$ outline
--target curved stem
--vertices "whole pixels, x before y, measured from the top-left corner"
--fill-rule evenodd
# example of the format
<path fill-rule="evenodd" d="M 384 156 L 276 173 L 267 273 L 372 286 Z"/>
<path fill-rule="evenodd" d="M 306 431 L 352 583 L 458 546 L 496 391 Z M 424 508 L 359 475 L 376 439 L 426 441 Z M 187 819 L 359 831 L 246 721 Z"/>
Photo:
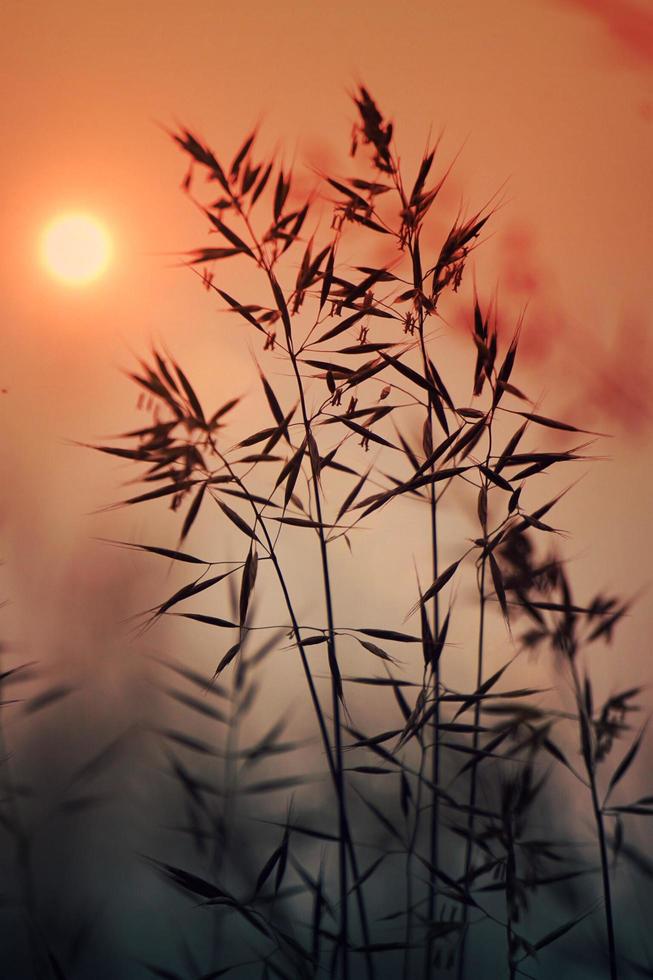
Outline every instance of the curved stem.
<path fill-rule="evenodd" d="M 319 465 L 310 449 L 310 442 L 313 438 L 305 400 L 303 384 L 289 336 L 289 352 L 297 384 L 310 459 L 318 530 L 327 622 L 328 652 L 331 680 L 334 744 L 334 776 L 337 792 L 339 827 L 339 843 L 340 938 L 342 971 L 343 980 L 349 980 L 349 964 L 348 881 L 346 843 L 348 835 L 348 823 L 344 779 L 340 709 L 341 685 L 336 650 L 332 591 L 319 483 Z"/>
<path fill-rule="evenodd" d="M 358 864 L 345 808 L 340 805 L 340 799 L 343 793 L 343 779 L 338 777 L 338 769 L 334 757 L 323 712 L 301 638 L 301 628 L 297 618 L 284 574 L 279 562 L 270 533 L 255 503 L 248 494 L 247 489 L 226 458 L 214 447 L 216 454 L 240 488 L 245 492 L 265 539 L 271 561 L 276 573 L 291 622 L 292 631 L 299 653 L 301 662 L 318 725 L 330 773 L 339 804 L 339 814 L 341 818 L 344 812 L 344 829 L 343 846 L 339 851 L 341 863 L 344 847 L 349 858 L 353 875 L 356 882 L 360 876 Z M 357 886 L 355 889 L 364 942 L 366 947 L 370 947 L 369 921 L 361 888 Z M 370 950 L 365 950 L 366 970 L 369 980 L 374 979 L 374 967 Z M 331 611 L 331 630 L 334 630 L 332 608 L 329 603 L 327 609 Z M 342 777 L 342 756 L 340 756 L 340 773 Z M 339 739 L 340 751 L 342 751 L 341 740 Z"/>
<path fill-rule="evenodd" d="M 339 871 L 340 919 L 339 940 L 343 980 L 349 980 L 349 941 L 347 852 L 351 863 L 354 879 L 358 881 L 359 873 L 348 821 L 345 792 L 340 711 L 340 681 L 336 649 L 331 580 L 324 529 L 319 481 L 319 459 L 315 460 L 316 453 L 311 452 L 312 435 L 311 420 L 307 410 L 303 382 L 299 369 L 292 336 L 292 327 L 287 303 L 273 270 L 274 261 L 267 255 L 238 199 L 231 194 L 231 199 L 242 218 L 255 250 L 257 264 L 265 273 L 284 327 L 288 354 L 296 381 L 312 473 L 326 611 L 328 655 L 331 673 L 334 749 L 330 767 L 337 798 L 339 827 Z M 369 929 L 361 888 L 357 886 L 356 891 L 363 934 L 366 948 L 370 946 Z M 366 956 L 368 977 L 374 976 L 371 955 L 368 949 Z M 311 694 L 319 718 L 323 718 L 317 695 Z M 303 662 L 305 656 L 298 638 L 298 643 Z M 275 567 L 281 579 L 280 569 L 275 558 Z M 310 670 L 306 662 L 305 673 L 310 677 Z M 322 731 L 324 741 L 328 744 L 328 739 Z"/>

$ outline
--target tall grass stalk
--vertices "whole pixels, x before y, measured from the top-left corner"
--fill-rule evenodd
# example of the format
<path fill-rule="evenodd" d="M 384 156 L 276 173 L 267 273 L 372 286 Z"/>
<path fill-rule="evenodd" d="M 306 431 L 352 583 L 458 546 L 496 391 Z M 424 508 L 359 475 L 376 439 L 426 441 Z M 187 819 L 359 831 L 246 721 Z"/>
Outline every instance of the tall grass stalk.
<path fill-rule="evenodd" d="M 603 810 L 599 797 L 593 742 L 591 714 L 588 710 L 587 685 L 584 694 L 576 661 L 577 650 L 571 649 L 569 659 L 577 707 L 580 731 L 581 749 L 590 789 L 593 816 L 599 849 L 604 909 L 609 962 L 610 980 L 618 980 L 617 957 L 609 860 L 604 821 Z"/>
<path fill-rule="evenodd" d="M 596 769 L 624 729 L 634 691 L 611 696 L 597 716 L 576 672 L 574 682 L 587 780 L 579 774 L 556 733 L 572 721 L 549 693 L 530 686 L 504 687 L 510 665 L 519 652 L 547 647 L 574 663 L 576 621 L 587 622 L 587 643 L 607 639 L 626 606 L 599 595 L 584 607 L 574 604 L 557 559 L 539 564 L 532 541 L 556 536 L 548 517 L 562 495 L 535 506 L 530 494 L 540 475 L 586 460 L 586 443 L 555 449 L 531 448 L 531 434 L 542 429 L 567 440 L 595 436 L 573 425 L 543 416 L 512 377 L 521 329 L 504 346 L 502 330 L 474 297 L 471 313 L 472 395 L 460 397 L 461 379 L 442 376 L 445 361 L 432 330 L 445 297 L 456 293 L 491 212 L 457 216 L 438 248 L 422 232 L 449 171 L 431 183 L 436 150 L 425 152 L 409 184 L 388 122 L 364 87 L 356 93 L 351 155 L 365 147 L 368 167 L 345 179 L 323 175 L 331 218 L 330 233 L 305 233 L 317 196 L 295 194 L 292 173 L 256 153 L 256 133 L 249 135 L 226 168 L 207 145 L 185 129 L 173 135 L 191 163 L 183 186 L 206 219 L 219 244 L 193 249 L 185 258 L 237 324 L 254 330 L 266 353 L 277 352 L 296 401 L 289 411 L 267 375 L 259 371 L 271 421 L 228 448 L 222 433 L 237 398 L 207 412 L 186 374 L 171 356 L 155 351 L 133 376 L 149 401 L 153 423 L 128 434 L 129 446 L 101 447 L 104 451 L 145 465 L 145 491 L 125 500 L 126 507 L 165 497 L 175 510 L 187 505 L 178 547 L 139 546 L 198 574 L 148 613 L 150 624 L 177 613 L 231 638 L 206 690 L 228 670 L 245 683 L 261 658 L 244 653 L 253 630 L 268 630 L 270 655 L 281 630 L 298 656 L 323 752 L 329 796 L 315 809 L 301 793 L 309 773 L 250 782 L 247 762 L 287 757 L 295 745 L 280 743 L 278 726 L 251 750 L 237 708 L 225 738 L 225 772 L 217 806 L 219 819 L 247 812 L 247 797 L 257 796 L 253 854 L 275 833 L 274 846 L 259 869 L 246 868 L 240 852 L 224 862 L 215 842 L 211 880 L 175 864 L 153 860 L 158 872 L 220 915 L 231 914 L 254 941 L 262 976 L 354 978 L 359 973 L 434 979 L 453 969 L 460 980 L 469 976 L 470 944 L 479 921 L 495 930 L 509 978 L 528 973 L 531 959 L 579 926 L 595 908 L 580 908 L 544 936 L 529 937 L 531 907 L 568 881 L 583 883 L 590 867 L 558 868 L 565 852 L 557 839 L 532 840 L 533 801 L 542 801 L 550 763 L 589 787 L 601 861 L 611 980 L 617 975 L 611 884 L 606 821 L 649 810 L 647 802 L 612 806 L 607 799 L 637 752 L 638 741 L 614 774 L 601 804 Z M 421 567 L 412 609 L 386 611 L 384 621 L 341 625 L 332 551 L 389 507 L 418 507 L 424 516 L 427 580 Z M 454 690 L 442 665 L 453 602 L 475 568 L 478 624 L 473 651 L 459 653 L 470 681 Z M 244 545 L 244 559 L 223 565 L 182 549 L 209 500 Z M 318 626 L 301 620 L 299 593 L 279 542 L 282 534 L 308 535 L 320 582 Z M 450 497 L 466 502 L 475 493 L 479 537 L 443 542 Z M 267 305 L 233 297 L 223 270 L 231 257 L 262 276 Z M 241 592 L 228 620 L 211 612 L 178 612 L 239 578 Z M 255 623 L 253 605 L 268 574 L 281 592 L 282 624 Z M 487 635 L 494 614 L 505 623 L 512 655 L 487 677 Z M 201 819 L 203 794 L 215 787 L 184 769 L 178 790 Z M 231 969 L 226 930 L 221 931 L 207 976 Z M 366 732 L 355 718 L 357 689 L 379 708 Z M 325 650 L 330 710 L 321 701 L 314 661 Z M 203 172 L 219 196 L 206 205 L 195 197 L 196 171 Z M 339 256 L 346 234 L 361 251 L 346 265 Z M 293 792 L 280 822 L 273 793 Z M 397 252 L 380 263 L 372 240 Z M 180 703 L 205 716 L 206 706 L 182 695 Z M 417 414 L 423 423 L 421 441 L 407 430 Z M 495 450 L 498 427 L 511 432 L 502 451 Z M 443 569 L 442 555 L 451 549 L 457 557 Z M 351 652 L 352 675 L 340 667 Z M 306 841 L 322 848 L 318 862 Z M 401 891 L 392 876 L 400 866 Z M 184 734 L 179 744 L 197 748 Z M 516 635 L 522 619 L 531 627 Z"/>
<path fill-rule="evenodd" d="M 487 592 L 486 587 L 486 575 L 488 559 L 488 502 L 489 480 L 482 474 L 478 509 L 481 528 L 482 551 L 478 576 L 478 639 L 476 669 L 476 691 L 481 692 L 483 683 L 484 673 Z M 467 832 L 464 861 L 464 884 L 466 899 L 470 894 L 470 879 L 472 860 L 474 850 L 475 816 L 477 802 L 478 768 L 474 759 L 471 769 L 468 801 Z M 465 901 L 462 908 L 462 927 L 457 976 L 458 980 L 462 980 L 465 975 L 465 963 L 469 910 L 469 903 Z M 480 742 L 481 711 L 482 701 L 477 697 L 474 705 L 472 743 L 473 753 L 478 753 Z M 484 466 L 489 467 L 492 453 L 492 428 L 493 414 L 490 414 L 488 428 L 488 450 Z"/>
<path fill-rule="evenodd" d="M 276 278 L 272 265 L 247 216 L 231 193 L 230 198 L 244 222 L 261 267 L 265 271 L 276 307 L 283 323 L 287 352 L 296 381 L 312 477 L 312 488 L 315 505 L 327 624 L 328 657 L 331 676 L 331 701 L 333 717 L 333 735 L 334 745 L 333 772 L 338 804 L 339 833 L 340 951 L 344 980 L 349 980 L 349 897 L 347 851 L 348 843 L 353 854 L 353 847 L 348 827 L 346 795 L 342 753 L 342 736 L 340 716 L 341 682 L 336 647 L 331 580 L 324 527 L 324 520 L 320 490 L 319 456 L 315 443 L 310 416 L 307 408 L 303 381 L 298 366 L 290 314 L 283 292 Z"/>
<path fill-rule="evenodd" d="M 440 784 L 440 659 L 442 651 L 439 647 L 440 627 L 439 592 L 432 598 L 432 626 L 433 652 L 430 668 L 432 686 L 433 712 L 431 722 L 431 779 L 433 787 L 430 804 L 429 839 L 429 859 L 431 867 L 428 895 L 427 915 L 428 921 L 434 921 L 437 899 L 437 879 L 436 872 L 439 867 L 439 837 L 440 815 L 438 788 Z M 437 581 L 439 574 L 439 561 L 436 483 L 432 482 L 429 491 L 430 533 L 433 582 Z M 418 331 L 424 379 L 429 377 L 428 358 L 424 334 L 424 316 L 420 309 Z M 432 394 L 429 390 L 425 426 L 431 443 L 434 424 Z M 431 976 L 432 942 L 430 935 L 425 946 L 424 969 L 425 979 Z M 413 259 L 413 268 L 420 268 L 422 264 Z M 429 469 L 431 476 L 436 477 L 433 464 Z M 422 282 L 415 282 L 415 288 L 423 289 Z M 416 244 L 419 249 L 419 240 Z"/>
<path fill-rule="evenodd" d="M 326 723 L 304 647 L 301 632 L 284 573 L 277 556 L 274 543 L 262 514 L 246 486 L 216 447 L 216 453 L 233 479 L 245 494 L 254 513 L 257 524 L 262 530 L 270 559 L 274 567 L 291 623 L 292 631 L 300 657 L 313 708 L 318 724 L 327 762 L 338 799 L 340 832 L 339 853 L 340 894 L 342 903 L 344 886 L 344 905 L 348 906 L 347 873 L 346 862 L 348 853 L 354 878 L 354 886 L 366 951 L 365 958 L 367 976 L 373 980 L 374 969 L 370 946 L 369 925 L 363 890 L 358 881 L 360 874 L 344 802 L 344 781 L 342 777 L 342 751 L 339 713 L 334 712 L 334 729 L 337 721 L 336 754 L 335 758 L 328 734 Z M 333 630 L 333 617 L 328 563 L 326 553 L 326 544 L 322 533 L 320 539 L 328 621 L 331 625 L 330 638 Z M 341 935 L 343 970 L 348 971 L 348 908 L 341 914 Z M 318 490 L 315 498 L 319 522 L 322 526 L 321 508 Z M 310 435 L 310 423 L 305 413 L 305 429 L 308 439 Z M 314 488 L 318 486 L 320 474 L 313 471 Z M 303 389 L 297 373 L 298 385 L 303 406 Z M 340 768 L 338 768 L 337 757 L 338 746 L 340 746 Z M 337 685 L 334 695 L 339 709 Z M 335 683 L 332 678 L 332 692 Z"/>

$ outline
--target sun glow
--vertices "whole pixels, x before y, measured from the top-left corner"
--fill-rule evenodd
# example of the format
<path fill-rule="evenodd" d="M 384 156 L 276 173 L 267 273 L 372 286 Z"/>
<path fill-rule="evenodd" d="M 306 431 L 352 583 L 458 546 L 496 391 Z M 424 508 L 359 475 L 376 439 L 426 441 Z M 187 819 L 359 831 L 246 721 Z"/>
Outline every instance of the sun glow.
<path fill-rule="evenodd" d="M 109 236 L 102 224 L 88 214 L 75 213 L 62 215 L 53 220 L 43 234 L 41 245 L 42 258 L 45 266 L 52 277 L 68 285 L 79 286 L 87 284 L 99 278 L 106 270 L 110 262 L 112 249 Z"/>

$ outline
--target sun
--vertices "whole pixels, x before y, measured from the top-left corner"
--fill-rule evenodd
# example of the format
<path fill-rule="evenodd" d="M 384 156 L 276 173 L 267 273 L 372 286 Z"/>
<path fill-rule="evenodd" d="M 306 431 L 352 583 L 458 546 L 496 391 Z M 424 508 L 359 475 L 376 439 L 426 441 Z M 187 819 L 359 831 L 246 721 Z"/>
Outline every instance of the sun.
<path fill-rule="evenodd" d="M 82 213 L 69 213 L 57 217 L 48 225 L 43 234 L 41 244 L 41 254 L 46 269 L 54 278 L 67 285 L 76 286 L 85 285 L 97 279 L 106 271 L 111 259 L 112 249 L 110 237 L 101 223 L 93 216 Z"/>

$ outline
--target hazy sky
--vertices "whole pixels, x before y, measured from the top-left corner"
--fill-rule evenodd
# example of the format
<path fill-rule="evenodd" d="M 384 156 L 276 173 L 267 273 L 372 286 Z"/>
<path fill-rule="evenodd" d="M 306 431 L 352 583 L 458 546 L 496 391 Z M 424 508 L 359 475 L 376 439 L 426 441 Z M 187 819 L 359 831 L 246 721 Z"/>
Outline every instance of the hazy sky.
<path fill-rule="evenodd" d="M 1 276 L 0 416 L 4 477 L 2 506 L 9 589 L 27 609 L 37 594 L 57 608 L 74 563 L 99 561 L 90 537 L 113 530 L 112 518 L 87 518 L 87 513 L 114 498 L 123 472 L 65 442 L 91 440 L 134 424 L 134 393 L 118 371 L 153 338 L 163 339 L 198 378 L 201 391 L 229 395 L 240 370 L 243 391 L 253 382 L 248 352 L 219 329 L 215 303 L 170 254 L 199 243 L 205 228 L 179 190 L 185 166 L 161 127 L 183 122 L 228 155 L 258 119 L 268 145 L 284 145 L 286 157 L 344 167 L 352 114 L 347 93 L 362 80 L 396 123 L 403 159 L 415 162 L 429 135 L 443 132 L 443 162 L 461 151 L 448 201 L 479 207 L 500 190 L 501 207 L 478 267 L 490 293 L 499 282 L 509 310 L 529 304 L 526 350 L 537 360 L 539 391 L 574 409 L 581 395 L 595 421 L 616 434 L 607 451 L 616 460 L 586 477 L 584 506 L 565 505 L 564 518 L 575 534 L 573 549 L 594 579 L 628 591 L 648 584 L 644 553 L 653 544 L 649 517 L 651 320 L 653 232 L 651 186 L 653 114 L 653 11 L 649 4 L 626 0 L 469 0 L 455 2 L 248 2 L 51 2 L 4 0 L 0 33 L 2 253 Z M 80 207 L 101 216 L 114 239 L 115 261 L 105 278 L 87 289 L 69 290 L 48 278 L 38 262 L 38 236 L 52 215 Z M 146 517 L 130 518 L 129 532 L 138 537 Z"/>
<path fill-rule="evenodd" d="M 156 652 L 210 673 L 223 652 L 212 630 L 172 617 L 143 637 L 134 634 L 132 615 L 169 597 L 176 581 L 166 563 L 97 542 L 102 537 L 175 547 L 181 517 L 159 507 L 94 513 L 122 496 L 133 467 L 78 447 L 141 425 L 134 387 L 121 372 L 154 341 L 165 344 L 184 366 L 211 411 L 234 395 L 248 395 L 244 425 L 262 403 L 251 348 L 262 352 L 179 262 L 179 252 L 206 242 L 204 220 L 179 190 L 187 166 L 164 129 L 185 124 L 228 159 L 258 121 L 263 145 L 295 163 L 298 179 L 313 187 L 318 165 L 347 175 L 352 90 L 363 81 L 395 126 L 402 162 L 414 170 L 429 138 L 443 137 L 435 169 L 440 173 L 459 155 L 441 204 L 451 219 L 462 204 L 469 214 L 492 200 L 499 206 L 472 264 L 483 297 L 498 292 L 508 331 L 527 307 L 521 359 L 512 380 L 541 400 L 542 411 L 613 435 L 593 450 L 607 459 L 573 471 L 582 481 L 554 513 L 582 600 L 598 591 L 641 596 L 612 648 L 591 649 L 595 704 L 607 693 L 647 682 L 651 706 L 653 607 L 651 600 L 653 403 L 653 4 L 651 0 L 96 0 L 0 0 L 0 562 L 0 600 L 9 599 L 0 623 L 0 640 L 10 636 L 9 658 L 43 661 L 56 682 L 69 679 L 75 693 L 36 717 L 11 706 L 6 713 L 12 750 L 26 748 L 41 787 L 66 790 L 69 775 L 134 722 L 142 726 L 146 754 L 127 753 L 116 776 L 125 812 L 111 808 L 87 839 L 77 823 L 65 841 L 42 834 L 36 858 L 66 875 L 53 877 L 47 915 L 64 916 L 88 894 L 107 901 L 107 956 L 94 966 L 114 978 L 123 946 L 165 954 L 183 925 L 154 878 L 128 855 L 158 852 L 150 815 L 168 825 L 168 811 L 157 810 L 160 751 L 146 731 L 173 703 L 153 688 L 157 668 L 143 654 Z M 397 628 L 414 595 L 413 553 L 427 548 L 423 511 L 407 506 L 383 511 L 383 535 L 360 534 L 351 559 L 341 541 L 332 559 L 338 625 L 368 615 L 370 624 Z M 84 288 L 69 288 L 49 277 L 39 259 L 42 231 L 57 214 L 79 210 L 97 215 L 113 239 L 114 257 L 105 276 Z M 300 725 L 310 717 L 294 652 L 276 651 L 248 726 L 266 726 L 265 711 Z M 460 586 L 446 653 L 446 683 L 469 691 L 474 681 L 466 644 L 477 627 L 476 613 L 464 616 L 474 569 Z M 302 586 L 299 615 L 320 619 L 318 573 L 283 541 L 291 558 L 290 584 Z M 217 559 L 241 557 L 221 525 L 200 521 L 188 546 Z M 486 672 L 494 671 L 512 652 L 498 615 L 487 632 Z M 469 514 L 460 507 L 443 517 L 444 563 L 454 535 L 471 536 Z M 550 688 L 554 657 L 524 666 L 526 655 L 510 671 L 529 670 L 529 687 Z M 356 724 L 384 704 L 357 691 Z M 649 849 L 642 821 L 628 830 L 628 840 Z M 536 484 L 549 501 L 566 475 Z M 649 793 L 650 760 L 643 750 L 637 760 Z M 361 651 L 338 648 L 348 667 Z M 566 817 L 575 800 L 568 794 L 559 810 Z M 247 297 L 248 282 L 239 281 L 233 294 Z M 261 354 L 275 380 L 275 362 Z M 469 310 L 452 325 L 464 328 Z"/>

